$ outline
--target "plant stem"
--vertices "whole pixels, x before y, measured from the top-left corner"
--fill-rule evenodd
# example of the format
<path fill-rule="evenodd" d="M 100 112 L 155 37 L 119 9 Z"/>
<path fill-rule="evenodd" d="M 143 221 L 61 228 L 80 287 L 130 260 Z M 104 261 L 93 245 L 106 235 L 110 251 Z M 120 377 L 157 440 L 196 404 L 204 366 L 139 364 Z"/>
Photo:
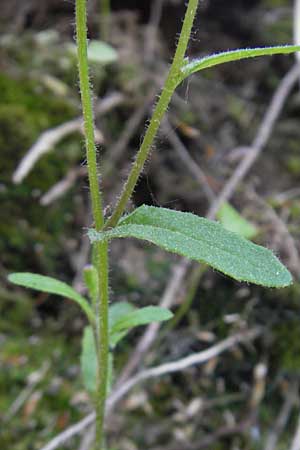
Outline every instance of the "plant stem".
<path fill-rule="evenodd" d="M 176 52 L 163 89 L 161 95 L 153 113 L 151 121 L 135 160 L 118 202 L 112 215 L 105 225 L 105 228 L 116 226 L 120 218 L 124 212 L 127 204 L 133 192 L 139 177 L 143 169 L 145 163 L 150 153 L 152 145 L 164 115 L 167 109 L 173 94 L 176 88 L 181 81 L 180 71 L 185 55 L 198 5 L 198 0 L 189 0 L 187 9 Z"/>
<path fill-rule="evenodd" d="M 109 36 L 109 30 L 111 10 L 110 0 L 100 0 L 100 21 L 101 19 L 100 27 L 101 25 L 100 32 L 101 38 L 103 41 L 107 41 Z"/>
<path fill-rule="evenodd" d="M 76 28 L 78 59 L 79 77 L 84 123 L 87 163 L 93 215 L 96 230 L 101 231 L 104 224 L 104 218 L 102 202 L 102 196 L 99 186 L 97 167 L 97 161 L 96 148 L 94 134 L 94 119 L 89 74 L 89 70 L 87 52 L 87 21 L 86 0 L 76 0 Z M 99 288 L 99 296 L 96 300 L 95 305 L 96 328 L 95 332 L 97 339 L 96 343 L 98 364 L 97 373 L 96 425 L 96 444 L 99 450 L 103 449 L 103 428 L 105 412 L 106 393 L 108 369 L 108 355 L 109 351 L 108 340 L 108 303 L 109 299 L 108 282 L 108 273 L 109 269 L 108 254 L 108 247 L 107 243 L 94 243 L 94 250 Z"/>

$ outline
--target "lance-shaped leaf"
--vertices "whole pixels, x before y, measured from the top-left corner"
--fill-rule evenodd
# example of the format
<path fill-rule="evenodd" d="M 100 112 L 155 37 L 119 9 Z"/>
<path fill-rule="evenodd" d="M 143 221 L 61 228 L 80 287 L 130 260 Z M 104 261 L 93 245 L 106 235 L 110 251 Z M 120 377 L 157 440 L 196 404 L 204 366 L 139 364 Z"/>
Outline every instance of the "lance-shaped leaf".
<path fill-rule="evenodd" d="M 116 321 L 111 330 L 111 333 L 121 332 L 128 329 L 139 326 L 148 324 L 154 322 L 160 322 L 168 320 L 172 318 L 173 314 L 168 309 L 160 307 L 153 306 L 137 309 L 123 316 L 117 321 Z"/>
<path fill-rule="evenodd" d="M 128 334 L 129 330 L 127 329 L 119 331 L 112 331 L 117 322 L 127 315 L 136 310 L 134 306 L 127 302 L 119 302 L 112 304 L 109 308 L 109 344 L 112 349 Z"/>
<path fill-rule="evenodd" d="M 98 274 L 96 268 L 92 265 L 88 265 L 84 267 L 83 272 L 83 276 L 84 282 L 88 290 L 89 295 L 94 304 L 95 303 L 98 295 Z"/>
<path fill-rule="evenodd" d="M 148 324 L 154 322 L 164 321 L 170 319 L 173 315 L 170 311 L 164 308 L 152 306 L 138 309 L 126 302 L 119 302 L 109 307 L 109 339 L 110 347 L 114 348 L 120 340 L 124 338 L 131 329 L 135 327 Z"/>
<path fill-rule="evenodd" d="M 181 82 L 190 75 L 197 72 L 214 66 L 226 63 L 254 57 L 271 55 L 282 54 L 287 54 L 296 52 L 300 51 L 300 46 L 290 45 L 285 45 L 283 46 L 275 46 L 271 47 L 238 49 L 214 54 L 204 57 L 196 59 L 190 61 L 187 59 L 184 60 L 184 64 L 181 69 Z"/>
<path fill-rule="evenodd" d="M 109 329 L 112 330 L 116 324 L 120 320 L 125 316 L 135 311 L 136 309 L 133 305 L 125 301 L 114 303 L 109 307 Z"/>
<path fill-rule="evenodd" d="M 96 390 L 97 368 L 97 358 L 96 349 L 92 327 L 88 326 L 89 327 L 85 327 L 83 336 L 82 341 L 82 350 L 80 360 L 81 366 L 81 370 L 83 381 L 85 387 L 89 392 L 93 392 Z"/>
<path fill-rule="evenodd" d="M 57 295 L 68 298 L 76 302 L 82 309 L 92 324 L 94 321 L 94 316 L 91 308 L 87 300 L 78 293 L 71 287 L 65 283 L 53 278 L 32 273 L 22 273 L 13 273 L 8 276 L 9 281 L 17 285 L 48 293 Z"/>
<path fill-rule="evenodd" d="M 245 281 L 270 287 L 283 287 L 291 284 L 292 278 L 289 272 L 280 262 L 271 251 L 255 244 L 228 230 L 218 223 L 192 214 L 161 208 L 142 206 L 121 220 L 116 228 L 100 233 L 90 229 L 89 234 L 91 241 L 103 240 L 118 237 L 133 237 L 151 242 L 169 251 L 209 265 L 239 281 Z"/>
<path fill-rule="evenodd" d="M 81 365 L 81 371 L 84 385 L 87 390 L 88 391 L 93 394 L 96 392 L 97 378 L 97 356 L 94 336 L 92 328 L 88 326 L 84 328 L 84 333 L 82 341 L 82 350 L 80 359 Z M 113 377 L 113 355 L 109 352 L 108 378 L 107 383 L 107 393 L 108 395 L 112 385 Z"/>

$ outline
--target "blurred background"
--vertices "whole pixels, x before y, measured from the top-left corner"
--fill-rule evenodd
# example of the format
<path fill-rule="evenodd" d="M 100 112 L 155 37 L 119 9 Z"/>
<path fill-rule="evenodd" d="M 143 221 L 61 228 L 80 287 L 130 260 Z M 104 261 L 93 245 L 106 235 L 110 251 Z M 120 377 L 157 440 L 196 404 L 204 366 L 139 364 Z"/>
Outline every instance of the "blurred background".
<path fill-rule="evenodd" d="M 224 65 L 192 77 L 177 90 L 147 166 L 133 197 L 133 206 L 148 204 L 215 216 L 229 227 L 235 227 L 254 241 L 273 249 L 294 275 L 294 286 L 281 290 L 269 290 L 235 282 L 211 270 L 200 269 L 154 247 L 130 240 L 114 242 L 111 253 L 112 301 L 125 300 L 137 305 L 159 304 L 168 294 L 177 321 L 162 329 L 147 352 L 139 356 L 137 369 L 179 359 L 205 349 L 240 332 L 256 332 L 257 337 L 186 371 L 153 380 L 134 389 L 110 416 L 107 425 L 110 450 L 164 449 L 267 450 L 300 448 L 299 396 L 300 362 L 299 236 L 300 232 L 300 155 L 299 150 L 300 76 L 294 55 L 262 58 Z M 87 186 L 74 41 L 74 1 L 52 0 L 2 0 L 0 23 L 0 181 L 1 216 L 0 225 L 0 420 L 0 449 L 38 450 L 55 436 L 92 411 L 91 401 L 83 386 L 80 370 L 81 335 L 86 320 L 71 302 L 46 294 L 15 288 L 7 283 L 7 274 L 13 271 L 29 271 L 57 277 L 84 293 L 81 272 L 90 259 L 86 229 L 92 223 Z M 185 9 L 184 0 L 112 0 L 112 17 L 105 19 L 100 15 L 100 0 L 89 0 L 89 38 L 107 40 L 90 58 L 95 99 L 97 138 L 103 174 L 102 183 L 108 216 L 136 152 L 173 54 Z M 283 0 L 206 0 L 201 2 L 188 53 L 195 57 L 229 49 L 293 43 L 294 2 Z M 137 329 L 118 349 L 116 356 L 116 379 L 131 357 L 144 330 Z M 89 449 L 84 433 L 62 444 L 59 449 Z"/>

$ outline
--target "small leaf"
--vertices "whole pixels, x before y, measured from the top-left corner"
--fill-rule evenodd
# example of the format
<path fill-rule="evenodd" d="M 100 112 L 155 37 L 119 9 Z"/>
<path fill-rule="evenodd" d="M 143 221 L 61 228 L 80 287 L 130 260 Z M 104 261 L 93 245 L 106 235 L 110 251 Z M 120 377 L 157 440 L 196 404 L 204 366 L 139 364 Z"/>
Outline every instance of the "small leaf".
<path fill-rule="evenodd" d="M 8 280 L 13 283 L 17 285 L 33 289 L 39 291 L 45 292 L 65 297 L 75 301 L 82 309 L 85 313 L 92 324 L 94 321 L 94 316 L 91 308 L 89 304 L 86 299 L 79 294 L 71 287 L 65 283 L 50 277 L 44 276 L 38 274 L 28 273 L 13 273 L 8 276 Z"/>
<path fill-rule="evenodd" d="M 167 320 L 173 315 L 169 311 L 162 308 L 154 307 L 148 307 L 139 310 L 127 302 L 118 302 L 109 307 L 109 322 L 110 334 L 109 339 L 110 347 L 114 348 L 120 340 L 124 338 L 133 327 L 147 324 L 156 321 Z"/>
<path fill-rule="evenodd" d="M 123 330 L 119 332 L 112 332 L 112 329 L 119 320 L 123 317 L 134 311 L 136 308 L 127 302 L 119 302 L 112 304 L 109 308 L 109 342 L 110 348 L 114 349 L 117 344 L 128 334 L 128 330 Z"/>
<path fill-rule="evenodd" d="M 87 326 L 84 330 L 84 333 L 82 341 L 82 350 L 80 359 L 82 376 L 84 385 L 88 392 L 92 393 L 96 393 L 97 383 L 97 359 L 96 348 L 95 344 L 94 335 L 91 327 Z M 113 355 L 109 353 L 108 369 L 107 390 L 107 395 L 111 389 L 112 384 L 113 380 Z"/>
<path fill-rule="evenodd" d="M 232 207 L 229 203 L 225 202 L 218 211 L 217 216 L 218 219 L 225 228 L 230 231 L 234 232 L 247 239 L 251 239 L 255 237 L 258 233 L 257 228 L 248 221 L 241 216 L 236 209 Z"/>
<path fill-rule="evenodd" d="M 111 332 L 109 336 L 109 343 L 110 349 L 112 349 L 113 350 L 120 341 L 128 334 L 130 330 L 127 329 L 120 332 Z"/>
<path fill-rule="evenodd" d="M 116 62 L 118 59 L 118 53 L 113 47 L 102 41 L 96 40 L 91 40 L 88 47 L 88 58 L 90 62 L 94 63 L 98 63 L 102 65 L 110 64 Z"/>
<path fill-rule="evenodd" d="M 92 242 L 110 239 L 117 237 L 133 237 L 151 242 L 169 251 L 209 265 L 239 281 L 246 281 L 269 287 L 283 287 L 291 284 L 292 278 L 289 272 L 270 250 L 254 244 L 238 235 L 227 230 L 218 223 L 187 213 L 161 208 L 142 206 L 121 220 L 116 228 L 100 233 L 93 230 L 89 230 L 89 236 Z"/>
<path fill-rule="evenodd" d="M 87 391 L 92 392 L 96 391 L 97 364 L 97 359 L 96 350 L 92 328 L 89 326 L 85 327 L 82 342 L 81 365 L 81 369 L 83 381 L 85 387 Z"/>
<path fill-rule="evenodd" d="M 88 290 L 91 300 L 96 301 L 98 294 L 98 276 L 96 268 L 92 265 L 89 265 L 84 267 L 83 272 L 83 276 L 84 282 Z"/>
<path fill-rule="evenodd" d="M 112 329 L 119 320 L 123 317 L 129 314 L 134 311 L 135 311 L 135 307 L 129 303 L 124 301 L 125 302 L 119 302 L 112 304 L 109 308 L 109 328 Z"/>
<path fill-rule="evenodd" d="M 287 54 L 299 51 L 300 50 L 300 46 L 290 45 L 285 45 L 283 46 L 277 46 L 271 47 L 238 49 L 214 54 L 201 58 L 190 61 L 185 58 L 184 64 L 181 69 L 181 75 L 182 73 L 181 82 L 190 75 L 197 72 L 211 67 L 225 63 L 253 57 L 272 55 L 279 54 Z"/>
<path fill-rule="evenodd" d="M 159 322 L 168 320 L 174 316 L 168 309 L 153 306 L 149 306 L 144 308 L 138 309 L 120 318 L 114 325 L 111 330 L 111 333 L 115 333 L 124 331 L 132 328 L 137 326 L 144 325 L 154 322 Z"/>

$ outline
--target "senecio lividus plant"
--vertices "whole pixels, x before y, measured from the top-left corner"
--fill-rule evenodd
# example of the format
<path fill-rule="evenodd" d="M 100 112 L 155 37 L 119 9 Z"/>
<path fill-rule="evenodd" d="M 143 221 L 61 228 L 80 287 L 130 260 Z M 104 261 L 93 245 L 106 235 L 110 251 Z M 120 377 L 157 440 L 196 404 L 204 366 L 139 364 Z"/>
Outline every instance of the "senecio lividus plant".
<path fill-rule="evenodd" d="M 86 315 L 89 324 L 84 331 L 81 361 L 84 383 L 94 400 L 96 413 L 96 445 L 99 450 L 104 449 L 103 423 L 104 424 L 106 399 L 110 384 L 113 363 L 112 354 L 119 341 L 134 327 L 156 321 L 165 321 L 173 316 L 169 310 L 154 306 L 138 309 L 125 302 L 109 305 L 109 264 L 108 253 L 110 242 L 115 238 L 132 237 L 150 242 L 166 250 L 208 265 L 236 280 L 249 282 L 264 286 L 278 288 L 290 285 L 292 281 L 291 275 L 271 251 L 255 244 L 223 228 L 219 223 L 188 213 L 163 208 L 144 206 L 137 208 L 131 214 L 124 215 L 126 207 L 149 155 L 155 137 L 173 94 L 178 85 L 192 74 L 217 65 L 246 58 L 266 55 L 283 54 L 299 51 L 300 47 L 291 45 L 262 48 L 241 49 L 214 54 L 198 59 L 190 59 L 185 56 L 199 0 L 189 0 L 175 55 L 163 88 L 133 165 L 111 217 L 105 221 L 103 205 L 103 195 L 99 185 L 99 180 L 96 149 L 94 135 L 94 123 L 91 88 L 89 79 L 86 0 L 76 0 L 76 28 L 78 65 L 84 124 L 87 164 L 93 217 L 95 226 L 88 233 L 93 248 L 93 264 L 85 269 L 83 275 L 88 291 L 89 300 L 83 297 L 66 284 L 55 279 L 31 273 L 14 273 L 9 276 L 9 280 L 18 285 L 63 296 L 73 300 L 78 304 Z"/>

